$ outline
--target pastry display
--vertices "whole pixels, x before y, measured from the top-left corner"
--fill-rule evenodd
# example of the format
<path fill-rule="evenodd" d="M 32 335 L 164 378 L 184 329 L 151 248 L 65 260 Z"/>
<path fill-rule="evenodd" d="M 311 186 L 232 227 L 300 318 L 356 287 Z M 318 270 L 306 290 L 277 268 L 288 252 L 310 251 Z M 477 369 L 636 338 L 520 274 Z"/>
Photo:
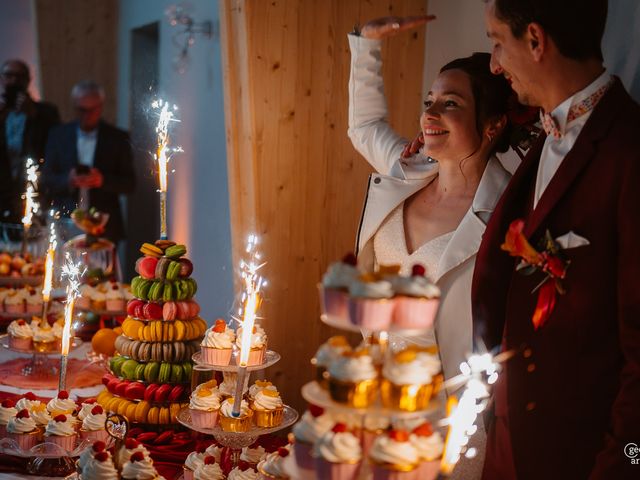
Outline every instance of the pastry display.
<path fill-rule="evenodd" d="M 377 370 L 367 348 L 354 351 L 345 351 L 334 361 L 330 364 L 328 381 L 331 398 L 337 402 L 343 403 L 356 408 L 366 408 L 374 403 L 379 383 Z"/>
<path fill-rule="evenodd" d="M 326 373 L 330 364 L 340 357 L 343 352 L 351 351 L 351 347 L 346 338 L 342 335 L 338 335 L 330 338 L 320 346 L 311 362 L 314 366 L 316 372 L 315 377 L 322 387 L 328 388 L 327 375 Z"/>
<path fill-rule="evenodd" d="M 348 313 L 349 286 L 359 277 L 360 273 L 357 267 L 357 261 L 355 256 L 351 253 L 345 256 L 342 260 L 331 264 L 322 279 L 322 286 L 321 291 L 322 295 L 321 302 L 323 306 L 323 310 L 328 314 L 340 317 L 347 317 Z"/>
<path fill-rule="evenodd" d="M 314 462 L 312 455 L 312 450 L 315 443 L 327 432 L 333 427 L 335 423 L 334 419 L 330 414 L 326 414 L 323 409 L 310 405 L 310 407 L 302 416 L 300 420 L 294 426 L 292 431 L 295 441 L 293 447 L 296 460 L 299 467 L 303 469 L 312 469 Z"/>
<path fill-rule="evenodd" d="M 241 401 L 240 413 L 238 417 L 235 417 L 232 412 L 235 399 L 231 397 L 224 400 L 221 405 L 218 420 L 222 429 L 226 432 L 247 432 L 252 426 L 254 412 L 249 408 L 249 404 L 244 400 Z"/>
<path fill-rule="evenodd" d="M 346 425 L 342 423 L 337 423 L 334 427 L 323 435 L 316 443 L 314 449 L 314 455 L 316 458 L 316 471 L 319 478 L 331 480 L 355 480 L 358 476 L 362 461 L 362 451 L 359 438 L 353 432 L 349 431 Z"/>
<path fill-rule="evenodd" d="M 0 252 L 0 277 L 9 277 L 18 280 L 23 277 L 27 277 L 40 276 L 44 274 L 44 258 L 39 258 L 35 259 L 28 253 L 23 254 L 6 252 Z"/>

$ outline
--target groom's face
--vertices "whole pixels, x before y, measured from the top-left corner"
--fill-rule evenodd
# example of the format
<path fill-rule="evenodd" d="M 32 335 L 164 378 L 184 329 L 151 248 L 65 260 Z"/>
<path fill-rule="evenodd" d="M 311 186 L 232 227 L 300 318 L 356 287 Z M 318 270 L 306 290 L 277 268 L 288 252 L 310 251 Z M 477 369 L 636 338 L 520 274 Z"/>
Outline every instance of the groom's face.
<path fill-rule="evenodd" d="M 485 22 L 488 36 L 492 43 L 491 69 L 494 74 L 504 76 L 517 94 L 520 102 L 526 105 L 539 106 L 536 84 L 536 77 L 538 70 L 530 49 L 528 36 L 526 32 L 521 38 L 514 37 L 509 25 L 497 17 L 495 1 L 491 0 L 485 6 Z"/>

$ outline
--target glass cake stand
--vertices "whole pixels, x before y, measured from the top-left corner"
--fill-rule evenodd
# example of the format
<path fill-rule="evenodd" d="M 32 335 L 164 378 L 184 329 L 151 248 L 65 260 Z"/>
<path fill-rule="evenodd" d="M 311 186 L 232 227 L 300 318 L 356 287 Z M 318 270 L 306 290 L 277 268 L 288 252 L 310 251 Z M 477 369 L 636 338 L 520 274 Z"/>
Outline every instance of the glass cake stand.
<path fill-rule="evenodd" d="M 237 352 L 234 352 L 229 365 L 215 365 L 207 363 L 203 361 L 201 352 L 199 351 L 192 356 L 192 359 L 196 365 L 211 370 L 226 372 L 237 372 L 240 368 L 237 361 Z M 271 350 L 267 350 L 263 363 L 259 365 L 249 366 L 247 368 L 247 372 L 252 372 L 265 369 L 277 363 L 281 358 L 280 354 Z"/>
<path fill-rule="evenodd" d="M 50 361 L 50 357 L 62 355 L 58 349 L 51 351 L 42 352 L 34 349 L 20 349 L 10 346 L 8 333 L 0 336 L 0 346 L 10 351 L 26 355 L 31 355 L 31 360 L 22 368 L 21 373 L 24 376 L 39 377 L 45 377 L 58 374 L 57 361 Z M 70 345 L 70 349 L 76 348 L 82 344 L 82 340 L 74 337 Z"/>

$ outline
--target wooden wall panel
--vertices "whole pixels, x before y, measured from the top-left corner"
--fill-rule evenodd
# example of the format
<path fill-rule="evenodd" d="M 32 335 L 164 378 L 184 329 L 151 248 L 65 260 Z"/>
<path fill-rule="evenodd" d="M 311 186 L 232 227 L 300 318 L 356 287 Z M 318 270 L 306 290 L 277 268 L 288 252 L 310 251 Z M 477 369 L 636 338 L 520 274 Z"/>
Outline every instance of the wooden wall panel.
<path fill-rule="evenodd" d="M 104 117 L 108 122 L 116 123 L 117 41 L 118 0 L 34 0 L 38 39 L 38 52 L 41 74 L 42 92 L 43 99 L 55 103 L 59 108 L 63 121 L 70 121 L 74 116 L 70 101 L 70 92 L 73 85 L 82 79 L 93 79 L 105 87 L 106 97 Z"/>
<path fill-rule="evenodd" d="M 284 359 L 267 373 L 268 378 L 278 383 L 286 401 L 301 408 L 300 386 L 311 378 L 309 360 L 319 345 L 332 331 L 320 322 L 317 290 L 316 286 L 328 264 L 352 251 L 370 167 L 354 150 L 347 136 L 349 53 L 347 35 L 354 25 L 378 16 L 420 14 L 426 11 L 425 0 L 224 0 L 220 2 L 224 65 L 230 202 L 235 261 L 242 254 L 247 233 L 254 231 L 261 235 L 263 252 L 268 263 L 264 272 L 270 282 L 262 311 L 271 346 L 282 353 Z M 418 131 L 424 51 L 424 30 L 388 40 L 384 47 L 386 91 L 391 108 L 390 121 L 400 133 L 411 137 Z"/>

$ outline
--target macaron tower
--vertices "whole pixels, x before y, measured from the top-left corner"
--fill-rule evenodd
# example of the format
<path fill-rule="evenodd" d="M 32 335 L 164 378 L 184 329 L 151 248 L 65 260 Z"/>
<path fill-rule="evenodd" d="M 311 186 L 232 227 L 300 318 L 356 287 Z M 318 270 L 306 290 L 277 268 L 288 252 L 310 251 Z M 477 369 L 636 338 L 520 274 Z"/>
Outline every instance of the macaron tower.
<path fill-rule="evenodd" d="M 140 249 L 143 255 L 136 263 L 136 272 L 140 275 L 132 279 L 131 290 L 134 298 L 127 303 L 127 316 L 122 325 L 122 334 L 115 340 L 116 354 L 110 361 L 110 372 L 102 378 L 107 389 L 98 395 L 97 399 L 107 412 L 113 412 L 126 416 L 130 422 L 151 425 L 177 424 L 176 416 L 181 408 L 188 406 L 192 366 L 191 356 L 200 349 L 200 342 L 207 327 L 206 322 L 198 316 L 200 307 L 193 298 L 197 289 L 196 281 L 190 277 L 193 270 L 193 263 L 185 257 L 186 247 L 167 240 L 158 240 L 154 244 L 144 243 Z"/>

